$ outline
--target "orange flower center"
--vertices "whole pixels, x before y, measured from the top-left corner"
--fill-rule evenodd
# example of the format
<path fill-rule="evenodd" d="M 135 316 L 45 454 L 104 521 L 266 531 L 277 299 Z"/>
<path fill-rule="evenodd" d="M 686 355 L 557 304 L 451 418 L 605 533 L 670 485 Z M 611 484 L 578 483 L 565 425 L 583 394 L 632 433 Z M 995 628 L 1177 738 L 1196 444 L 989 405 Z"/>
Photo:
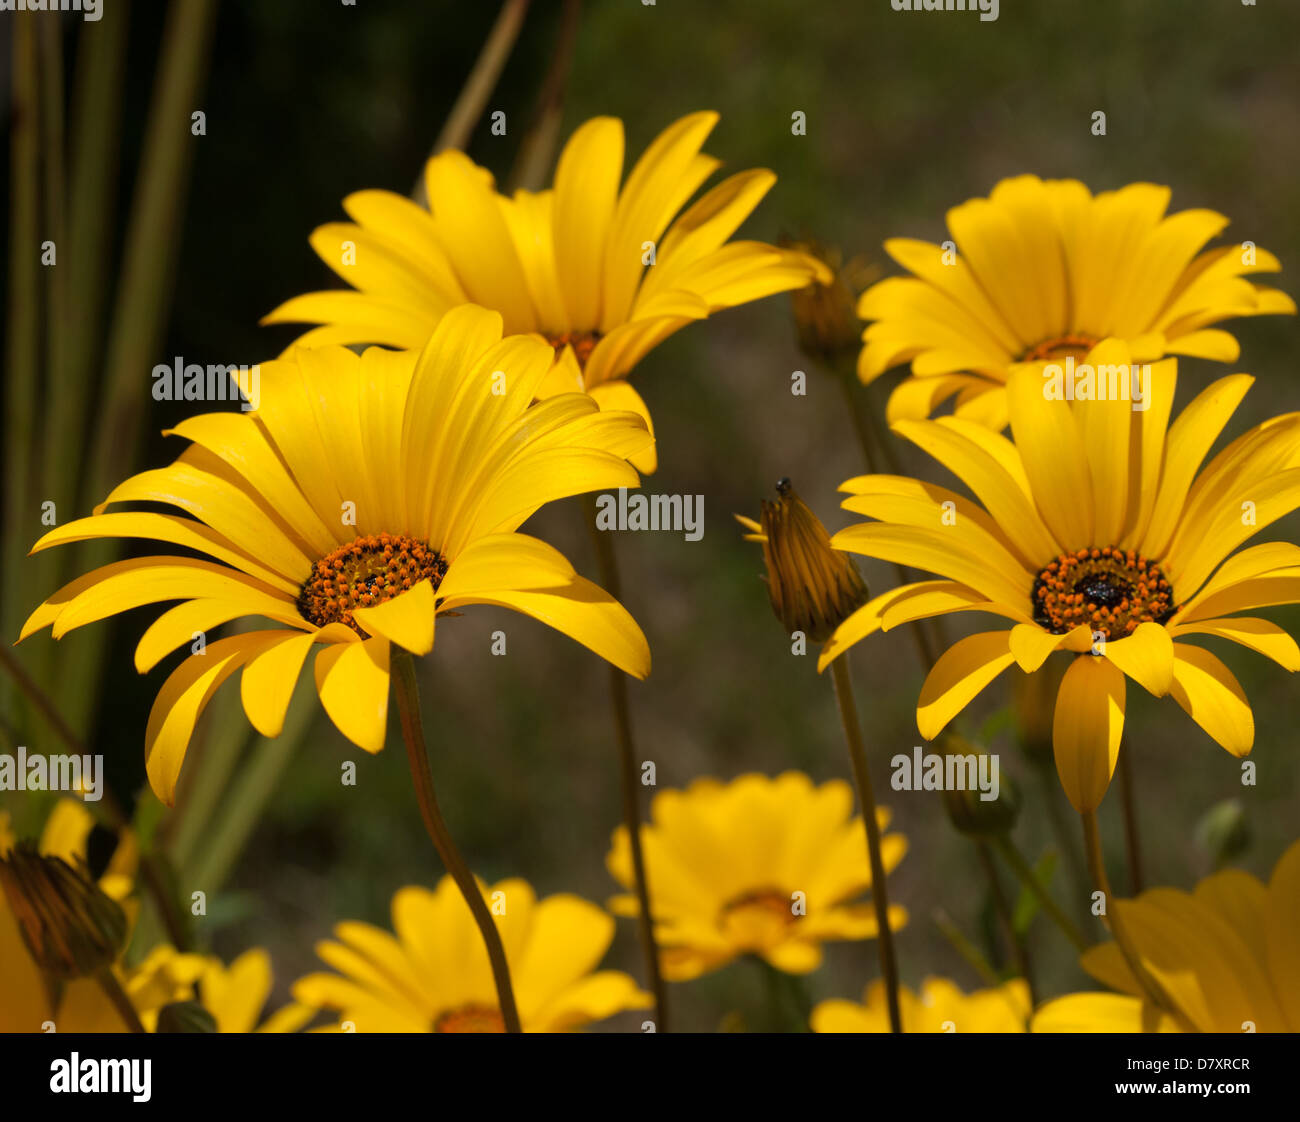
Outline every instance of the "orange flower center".
<path fill-rule="evenodd" d="M 468 1005 L 442 1014 L 436 1021 L 433 1031 L 439 1033 L 504 1033 L 505 1029 L 503 1020 L 499 1010 L 493 1007 L 474 1005 Z"/>
<path fill-rule="evenodd" d="M 1173 590 L 1158 566 L 1133 551 L 1107 545 L 1062 554 L 1037 574 L 1032 593 L 1034 620 L 1053 634 L 1064 634 L 1082 624 L 1110 639 L 1124 638 L 1144 622 L 1164 623 L 1174 612 Z"/>
<path fill-rule="evenodd" d="M 427 578 L 436 590 L 447 570 L 447 561 L 427 544 L 407 537 L 382 533 L 356 539 L 315 562 L 298 598 L 297 607 L 304 618 L 318 626 L 340 622 L 362 635 L 367 635 L 353 619 L 353 609 L 378 605 L 404 592 Z"/>
<path fill-rule="evenodd" d="M 724 905 L 720 919 L 720 926 L 729 937 L 741 943 L 754 946 L 762 946 L 781 941 L 786 935 L 786 930 L 799 916 L 794 913 L 791 895 L 775 889 L 759 889 L 740 896 Z"/>
<path fill-rule="evenodd" d="M 1083 358 L 1099 341 L 1095 336 L 1079 333 L 1067 334 L 1045 340 L 1027 349 L 1020 361 L 1025 362 L 1046 361 L 1052 359 L 1061 359 L 1073 354 L 1077 358 Z"/>
<path fill-rule="evenodd" d="M 554 347 L 557 359 L 566 345 L 572 347 L 579 366 L 584 369 L 601 336 L 599 332 L 571 332 L 563 334 L 551 335 L 548 340 Z"/>

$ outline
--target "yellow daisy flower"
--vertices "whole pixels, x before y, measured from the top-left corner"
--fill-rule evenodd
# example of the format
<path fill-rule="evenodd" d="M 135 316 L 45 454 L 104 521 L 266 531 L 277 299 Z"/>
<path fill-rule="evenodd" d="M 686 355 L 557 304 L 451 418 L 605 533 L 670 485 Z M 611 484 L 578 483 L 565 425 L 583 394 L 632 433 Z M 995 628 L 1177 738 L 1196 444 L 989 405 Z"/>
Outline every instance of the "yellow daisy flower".
<path fill-rule="evenodd" d="M 128 1028 L 96 979 L 87 976 L 52 985 L 31 957 L 5 893 L 0 890 L 0 964 L 4 964 L 0 992 L 0 1032 L 43 1032 L 46 1022 L 53 1022 L 57 1032 L 126 1032 Z M 162 1005 L 188 997 L 195 958 L 180 955 L 170 946 L 158 946 L 135 967 L 120 960 L 112 969 L 146 1027 L 152 1029 Z M 59 799 L 46 822 L 37 846 L 40 853 L 74 863 L 86 860 L 88 838 L 95 822 L 81 801 Z M 131 894 L 139 856 L 133 835 L 123 831 L 98 886 L 121 907 L 130 926 L 137 910 Z M 0 859 L 16 844 L 8 815 L 0 811 Z"/>
<path fill-rule="evenodd" d="M 466 902 L 450 877 L 444 877 L 433 891 L 413 886 L 400 889 L 392 899 L 393 934 L 363 922 L 342 922 L 334 928 L 338 941 L 321 941 L 316 948 L 321 959 L 339 973 L 318 973 L 303 978 L 292 987 L 295 1000 L 304 1006 L 338 1010 L 340 1021 L 331 1031 L 384 1032 L 504 1032 L 493 979 L 483 942 Z M 630 976 L 616 970 L 596 970 L 614 938 L 615 922 L 597 906 L 569 893 L 539 899 L 522 879 L 508 879 L 482 889 L 504 944 L 524 1032 L 572 1031 L 625 1010 L 649 1008 L 651 1001 Z"/>
<path fill-rule="evenodd" d="M 1212 325 L 1233 317 L 1295 313 L 1295 304 L 1286 293 L 1251 283 L 1246 275 L 1281 270 L 1276 256 L 1247 242 L 1200 251 L 1228 225 L 1228 218 L 1204 208 L 1166 216 L 1170 188 L 1140 182 L 1093 196 L 1081 182 L 1024 175 L 999 181 L 988 198 L 975 198 L 947 211 L 952 246 L 896 237 L 885 242 L 886 252 L 911 275 L 882 280 L 864 293 L 857 308 L 861 318 L 873 321 L 865 332 L 857 371 L 866 384 L 891 367 L 910 360 L 912 374 L 894 392 L 888 406 L 889 420 L 922 419 L 955 395 L 955 414 L 1000 430 L 1008 424 L 1004 385 L 1015 366 L 1078 359 L 1104 338 L 1124 340 L 1137 361 L 1152 361 L 1170 354 L 1234 362 L 1240 349 L 1233 335 Z"/>
<path fill-rule="evenodd" d="M 1177 364 L 1171 358 L 1149 368 L 1147 408 L 1136 412 L 1128 400 L 1048 400 L 1041 375 L 1027 367 L 1011 375 L 1007 391 L 1014 442 L 964 418 L 898 422 L 894 428 L 962 479 L 979 501 L 919 480 L 878 474 L 846 482 L 844 507 L 878 521 L 846 528 L 833 538 L 835 547 L 914 567 L 944 578 L 908 584 L 873 599 L 838 629 L 818 660 L 822 667 L 866 635 L 927 616 L 975 610 L 1004 618 L 1003 627 L 962 638 L 940 657 L 922 687 L 916 712 L 921 736 L 930 741 L 982 690 L 1010 665 L 1032 674 L 1057 650 L 1075 654 L 1057 693 L 1053 732 L 1056 765 L 1065 791 L 1080 814 L 1095 810 L 1107 789 L 1119 752 L 1128 677 L 1156 696 L 1170 695 L 1213 739 L 1237 757 L 1247 755 L 1254 741 L 1254 717 L 1238 681 L 1216 656 L 1186 639 L 1231 639 L 1293 670 L 1300 668 L 1300 647 L 1275 623 L 1238 613 L 1300 600 L 1300 546 L 1274 541 L 1233 552 L 1258 532 L 1300 505 L 1300 413 L 1277 417 L 1248 430 L 1197 471 L 1253 379 L 1239 373 L 1214 382 L 1169 426 Z M 1130 361 L 1122 344 L 1111 341 L 1092 350 L 1087 361 L 1099 367 Z"/>
<path fill-rule="evenodd" d="M 721 162 L 700 152 L 719 115 L 703 111 L 678 119 L 651 143 L 619 189 L 624 159 L 624 125 L 615 117 L 595 117 L 578 128 L 560 155 L 552 189 L 502 196 L 489 172 L 455 149 L 430 158 L 424 174 L 429 210 L 389 191 L 367 190 L 349 195 L 342 205 L 354 222 L 318 226 L 309 241 L 322 260 L 357 291 L 308 292 L 275 308 L 262 323 L 320 323 L 300 339 L 305 343 L 372 343 L 418 348 L 447 310 L 468 300 L 501 312 L 508 333 L 539 333 L 551 343 L 559 361 L 538 395 L 585 389 L 605 408 L 634 410 L 650 421 L 645 403 L 623 379 L 646 353 L 676 331 L 717 311 L 831 277 L 824 266 L 801 253 L 753 241 L 727 241 L 776 181 L 772 172 L 758 168 L 734 174 L 678 213 Z M 653 446 L 633 461 L 644 471 L 655 469 Z"/>
<path fill-rule="evenodd" d="M 1024 1033 L 1032 1008 L 1028 986 L 1023 979 L 1014 979 L 996 987 L 964 993 L 951 981 L 937 977 L 926 977 L 918 994 L 907 987 L 900 988 L 902 1031 L 909 1033 Z M 887 1033 L 891 1031 L 885 999 L 884 983 L 878 979 L 866 988 L 863 1005 L 841 999 L 823 1001 L 812 1010 L 811 1027 L 817 1033 Z"/>
<path fill-rule="evenodd" d="M 1111 902 L 1142 965 L 1161 988 L 1169 1004 L 1165 1011 L 1149 1004 L 1114 941 L 1088 949 L 1079 960 L 1090 975 L 1119 993 L 1079 993 L 1047 1002 L 1033 1018 L 1033 1032 L 1300 1032 L 1300 842 L 1293 843 L 1280 858 L 1267 885 L 1244 871 L 1228 870 L 1203 879 L 1191 893 L 1169 888 L 1153 888 L 1130 900 L 1116 899 Z"/>
<path fill-rule="evenodd" d="M 655 887 L 653 907 L 665 978 L 684 982 L 721 967 L 744 954 L 756 954 L 775 968 L 794 974 L 806 974 L 821 965 L 823 941 L 871 939 L 879 931 L 871 903 L 857 899 L 872 887 L 863 819 L 852 816 L 853 796 L 848 784 L 834 780 L 815 788 L 807 775 L 791 771 L 774 778 L 749 773 L 725 784 L 710 778 L 697 779 L 684 791 L 666 790 L 652 799 L 651 823 L 642 828 L 648 877 Z M 634 884 L 627 828 L 617 828 L 606 863 L 612 875 L 628 889 Z M 907 841 L 901 834 L 884 836 L 881 857 L 887 873 L 906 855 Z M 627 916 L 637 915 L 637 898 L 626 894 L 609 901 L 612 912 Z M 900 929 L 908 918 L 904 907 L 890 906 L 890 927 Z M 882 808 L 876 818 L 884 831 L 890 814 Z"/>
<path fill-rule="evenodd" d="M 636 471 L 624 460 L 651 442 L 640 416 L 606 411 L 576 392 L 530 406 L 553 361 L 550 349 L 536 338 L 503 338 L 499 314 L 464 305 L 445 316 L 421 352 L 372 348 L 359 356 L 342 347 L 300 348 L 260 367 L 260 402 L 256 411 L 197 415 L 172 430 L 193 443 L 170 467 L 136 475 L 115 489 L 92 517 L 71 522 L 44 535 L 33 550 L 87 538 L 139 537 L 186 547 L 207 556 L 160 555 L 119 561 L 78 578 L 41 605 L 24 624 L 22 638 L 50 625 L 55 639 L 81 625 L 143 605 L 181 599 L 146 631 L 136 650 L 136 669 L 144 673 L 196 635 L 243 616 L 265 616 L 274 626 L 221 638 L 182 662 L 161 687 L 146 730 L 147 773 L 155 793 L 169 806 L 196 720 L 217 687 L 241 668 L 241 698 L 250 722 L 263 736 L 279 735 L 297 676 L 313 649 L 316 686 L 324 709 L 343 734 L 368 752 L 383 749 L 388 707 L 390 643 L 421 656 L 433 647 L 435 616 L 478 602 L 510 607 L 556 628 L 639 679 L 649 672 L 649 650 L 640 628 L 616 600 L 581 576 L 556 549 L 516 530 L 537 508 L 552 500 L 592 490 L 639 485 Z M 138 501 L 169 504 L 190 516 L 104 508 Z"/>
<path fill-rule="evenodd" d="M 263 1021 L 261 1015 L 272 988 L 271 958 L 262 948 L 253 948 L 244 952 L 227 967 L 216 956 L 206 959 L 197 981 L 197 998 L 204 1008 L 212 1014 L 219 1033 L 285 1033 L 298 1031 L 316 1014 L 314 1009 L 291 1003 L 278 1010 Z"/>

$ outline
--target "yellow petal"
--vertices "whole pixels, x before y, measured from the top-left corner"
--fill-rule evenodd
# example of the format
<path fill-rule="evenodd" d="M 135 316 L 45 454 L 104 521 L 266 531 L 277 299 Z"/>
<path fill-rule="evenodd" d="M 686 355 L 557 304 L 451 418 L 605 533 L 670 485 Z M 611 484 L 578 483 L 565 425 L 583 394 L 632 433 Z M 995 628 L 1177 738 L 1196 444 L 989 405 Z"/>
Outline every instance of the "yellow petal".
<path fill-rule="evenodd" d="M 502 589 L 474 594 L 473 601 L 506 607 L 530 616 L 560 631 L 634 677 L 644 679 L 650 672 L 651 659 L 648 644 L 639 626 L 623 606 L 600 587 L 581 577 L 575 576 L 571 584 L 562 588 L 539 590 L 520 590 Z"/>
<path fill-rule="evenodd" d="M 1034 500 L 1043 519 L 1063 548 L 1069 550 L 1094 545 L 1094 497 L 1087 453 L 1070 404 L 1062 400 L 1050 400 L 1045 397 L 1043 380 L 1034 369 L 1020 367 L 1008 380 L 1008 402 L 1012 431 L 1029 479 Z"/>
<path fill-rule="evenodd" d="M 317 689 L 323 706 L 336 727 L 351 741 L 368 752 L 376 753 L 383 749 L 386 739 L 389 681 L 389 641 L 382 637 L 374 637 L 358 643 L 333 644 L 325 647 L 316 657 L 314 670 Z"/>
<path fill-rule="evenodd" d="M 1153 622 L 1140 623 L 1131 635 L 1105 643 L 1103 655 L 1124 673 L 1136 681 L 1155 696 L 1163 696 L 1170 691 L 1173 681 L 1173 645 L 1170 633 L 1164 625 Z"/>
<path fill-rule="evenodd" d="M 196 723 L 210 698 L 229 676 L 272 643 L 279 641 L 285 633 L 273 631 L 247 633 L 229 637 L 208 645 L 204 654 L 190 656 L 170 675 L 158 693 L 150 713 L 145 736 L 146 768 L 151 787 L 164 805 L 173 806 L 176 782 Z"/>
<path fill-rule="evenodd" d="M 919 696 L 917 714 L 918 727 L 924 739 L 933 740 L 953 717 L 1015 659 L 1009 648 L 1009 631 L 1003 630 L 976 634 L 959 640 L 940 657 L 926 679 Z"/>
<path fill-rule="evenodd" d="M 1218 743 L 1232 754 L 1239 757 L 1247 755 L 1253 746 L 1254 722 L 1249 703 L 1239 683 L 1223 663 L 1208 651 L 1190 645 L 1174 643 L 1174 681 L 1171 691 L 1178 704 Z"/>
<path fill-rule="evenodd" d="M 242 672 L 240 685 L 242 705 L 250 722 L 263 737 L 274 738 L 281 734 L 285 717 L 303 664 L 316 638 L 311 634 L 288 635 L 249 661 Z"/>
<path fill-rule="evenodd" d="M 379 636 L 420 657 L 432 650 L 434 643 L 435 610 L 433 586 L 426 578 L 399 595 L 374 606 L 353 608 L 353 618 L 370 635 Z"/>
<path fill-rule="evenodd" d="M 1104 796 L 1114 770 L 1120 746 L 1125 710 L 1125 682 L 1123 673 L 1104 658 L 1088 654 L 1076 657 L 1062 679 L 1054 712 L 1053 737 L 1055 761 L 1062 785 L 1074 809 L 1081 814 L 1095 810 Z"/>

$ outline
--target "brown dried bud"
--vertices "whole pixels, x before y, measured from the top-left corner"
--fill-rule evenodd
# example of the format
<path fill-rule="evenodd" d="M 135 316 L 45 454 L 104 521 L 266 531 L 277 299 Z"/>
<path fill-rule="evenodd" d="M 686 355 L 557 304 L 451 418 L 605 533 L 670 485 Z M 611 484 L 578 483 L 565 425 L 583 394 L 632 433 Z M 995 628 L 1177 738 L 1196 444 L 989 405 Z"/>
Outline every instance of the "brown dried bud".
<path fill-rule="evenodd" d="M 59 857 L 39 855 L 33 843 L 20 843 L 0 860 L 0 882 L 28 950 L 39 967 L 56 978 L 69 980 L 93 974 L 116 961 L 124 945 L 128 925 L 122 909 L 99 888 L 80 858 L 75 867 Z"/>
<path fill-rule="evenodd" d="M 761 502 L 761 522 L 737 518 L 751 532 L 746 538 L 762 542 L 767 571 L 766 577 L 772 609 L 789 634 L 798 630 L 817 642 L 825 642 L 839 625 L 868 600 L 868 589 L 849 554 L 832 548 L 826 528 L 796 494 L 788 478 L 777 482 L 778 500 Z"/>
<path fill-rule="evenodd" d="M 860 349 L 864 325 L 857 315 L 856 307 L 860 294 L 878 278 L 880 271 L 860 256 L 845 262 L 841 250 L 812 241 L 798 242 L 781 238 L 782 247 L 800 251 L 825 264 L 830 275 L 828 283 L 815 281 L 805 288 L 793 292 L 791 297 L 800 348 L 809 356 L 831 366 L 838 366 L 842 360 L 855 356 Z"/>

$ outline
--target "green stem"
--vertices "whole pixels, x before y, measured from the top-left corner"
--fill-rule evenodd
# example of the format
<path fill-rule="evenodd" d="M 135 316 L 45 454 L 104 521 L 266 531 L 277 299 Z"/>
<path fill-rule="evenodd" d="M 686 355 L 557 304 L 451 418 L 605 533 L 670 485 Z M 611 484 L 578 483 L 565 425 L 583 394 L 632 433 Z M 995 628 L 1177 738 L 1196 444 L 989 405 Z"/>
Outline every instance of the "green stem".
<path fill-rule="evenodd" d="M 33 438 L 37 421 L 37 390 L 40 356 L 40 273 L 39 104 L 36 29 L 41 18 L 30 13 L 7 20 L 13 38 L 11 99 L 9 109 L 10 155 L 9 196 L 8 302 L 5 356 L 4 523 L 0 605 L 1 641 L 8 643 L 17 633 L 24 613 L 30 609 L 32 573 L 25 559 L 28 548 L 39 532 L 39 496 L 33 486 Z M 15 732 L 20 736 L 24 724 L 20 710 L 25 709 L 11 685 L 0 687 L 0 707 L 11 716 Z"/>
<path fill-rule="evenodd" d="M 200 847 L 210 847 L 213 836 L 212 824 L 238 766 L 252 737 L 237 694 L 224 693 L 215 698 L 189 752 L 178 786 L 176 803 L 161 825 L 165 848 L 179 868 L 189 867 Z M 292 703 L 288 720 L 294 721 Z M 290 735 L 286 730 L 278 740 Z"/>
<path fill-rule="evenodd" d="M 431 155 L 450 149 L 464 149 L 475 126 L 482 114 L 519 35 L 530 0 L 506 0 L 436 140 Z M 428 203 L 425 180 L 422 173 L 412 192 L 412 197 L 420 206 Z"/>
<path fill-rule="evenodd" d="M 1003 927 L 1005 936 L 1008 941 L 1018 974 L 1023 978 L 1030 991 L 1031 1006 L 1037 1002 L 1034 996 L 1034 984 L 1029 955 L 1025 942 L 1015 928 L 1012 912 L 999 880 L 988 843 L 981 840 L 975 844 L 990 886 L 995 910 Z"/>
<path fill-rule="evenodd" d="M 420 713 L 418 686 L 412 656 L 407 652 L 394 649 L 392 653 L 392 677 L 400 720 L 416 795 L 427 831 L 447 870 L 459 888 L 478 926 L 485 945 L 494 979 L 502 1018 L 508 1032 L 519 1033 L 521 1028 L 506 957 L 499 933 L 477 882 L 451 838 L 437 801 Z"/>
<path fill-rule="evenodd" d="M 82 484 L 81 504 L 84 509 L 102 500 L 136 455 L 143 412 L 140 407 L 141 377 L 154 365 L 173 292 L 174 267 L 181 238 L 181 217 L 193 151 L 201 140 L 191 134 L 191 121 L 207 71 L 216 9 L 215 0 L 185 0 L 169 10 L 121 267 L 121 278 L 106 347 L 104 390 Z M 95 628 L 69 653 L 62 668 L 64 711 L 74 728 L 85 729 L 96 700 L 100 665 L 110 628 Z M 112 560 L 120 552 L 120 541 L 98 538 L 79 547 L 74 571 L 86 572 Z"/>
<path fill-rule="evenodd" d="M 1121 743 L 1119 754 L 1119 789 L 1125 837 L 1128 881 L 1131 895 L 1136 896 L 1142 892 L 1143 880 L 1136 802 L 1136 788 L 1133 780 L 1131 758 L 1132 746 L 1126 737 Z"/>
<path fill-rule="evenodd" d="M 877 939 L 881 971 L 886 984 L 891 1033 L 903 1032 L 899 999 L 899 980 L 892 931 L 889 923 L 886 878 L 881 851 L 881 838 L 872 788 L 857 710 L 847 669 L 847 657 L 841 656 L 832 662 L 832 678 L 866 830 L 868 855 L 872 878 L 871 893 L 879 929 Z"/>
<path fill-rule="evenodd" d="M 655 1003 L 656 1030 L 662 1032 L 669 1032 L 666 986 L 662 975 L 643 849 L 642 822 L 639 801 L 640 784 L 630 717 L 626 674 L 611 664 L 608 679 L 613 707 L 618 748 L 624 825 L 628 833 L 633 867 L 634 887 L 638 902 L 638 926 L 647 980 Z M 621 581 L 611 538 L 597 528 L 595 498 L 587 494 L 585 501 L 588 525 L 596 552 L 602 585 L 616 600 L 621 600 Z"/>
<path fill-rule="evenodd" d="M 200 887 L 210 895 L 220 889 L 263 815 L 264 810 L 302 741 L 316 710 L 304 698 L 296 697 L 291 703 L 281 735 L 275 738 L 256 737 L 245 757 L 234 756 L 245 761 L 238 771 L 238 777 L 220 800 L 220 810 L 212 818 L 205 829 L 197 852 L 190 851 L 182 864 L 179 854 L 174 858 L 182 873 L 182 884 Z M 242 724 L 236 719 L 233 724 L 243 733 Z M 210 772 L 205 778 L 216 779 Z M 300 684 L 300 690 L 311 688 Z"/>
<path fill-rule="evenodd" d="M 1080 901 L 1086 901 L 1090 888 L 1090 883 L 1083 854 L 1079 846 L 1077 836 L 1068 828 L 1063 807 L 1063 794 L 1054 764 L 1050 761 L 1033 764 L 1042 788 L 1042 804 L 1046 809 L 1050 825 L 1056 837 L 1059 849 L 1064 853 Z M 1081 903 L 1077 914 L 1086 915 L 1086 905 Z"/>
<path fill-rule="evenodd" d="M 564 6 L 551 64 L 542 86 L 532 124 L 525 135 L 515 159 L 510 179 L 512 189 L 540 190 L 544 184 L 558 140 L 564 102 L 564 96 L 573 57 L 581 10 L 581 0 L 564 0 Z"/>
<path fill-rule="evenodd" d="M 97 972 L 95 978 L 131 1033 L 146 1033 L 145 1029 L 139 1018 L 137 1011 L 114 974 L 110 965 Z"/>
<path fill-rule="evenodd" d="M 87 415 L 95 397 L 86 389 L 94 383 L 94 366 L 99 355 L 104 313 L 107 268 L 112 244 L 118 187 L 119 140 L 129 7 L 122 3 L 103 6 L 100 21 L 80 36 L 70 133 L 71 149 L 67 211 L 67 280 L 64 290 L 68 312 L 63 318 L 64 346 L 62 378 L 72 392 L 51 403 L 63 415 L 48 427 L 54 436 L 47 451 L 47 474 L 58 481 L 52 494 L 74 504 L 79 460 L 64 453 L 68 442 L 85 440 Z"/>
<path fill-rule="evenodd" d="M 995 986 L 999 984 L 999 977 L 997 973 L 982 953 L 957 927 L 942 909 L 936 909 L 932 917 L 937 927 L 957 952 L 988 985 Z"/>
<path fill-rule="evenodd" d="M 1080 814 L 1084 837 L 1084 845 L 1091 877 L 1096 890 L 1102 893 L 1105 904 L 1104 918 L 1116 945 L 1147 1000 L 1178 1022 L 1185 1032 L 1197 1032 L 1196 1028 L 1171 1000 L 1160 985 L 1145 968 L 1118 911 L 1110 906 L 1114 901 L 1105 866 L 1095 811 Z"/>
<path fill-rule="evenodd" d="M 1085 937 L 1049 894 L 1030 865 L 1006 835 L 998 835 L 993 843 L 998 852 L 1012 869 L 1021 883 L 1035 898 L 1042 909 L 1081 954 L 1089 945 Z"/>

